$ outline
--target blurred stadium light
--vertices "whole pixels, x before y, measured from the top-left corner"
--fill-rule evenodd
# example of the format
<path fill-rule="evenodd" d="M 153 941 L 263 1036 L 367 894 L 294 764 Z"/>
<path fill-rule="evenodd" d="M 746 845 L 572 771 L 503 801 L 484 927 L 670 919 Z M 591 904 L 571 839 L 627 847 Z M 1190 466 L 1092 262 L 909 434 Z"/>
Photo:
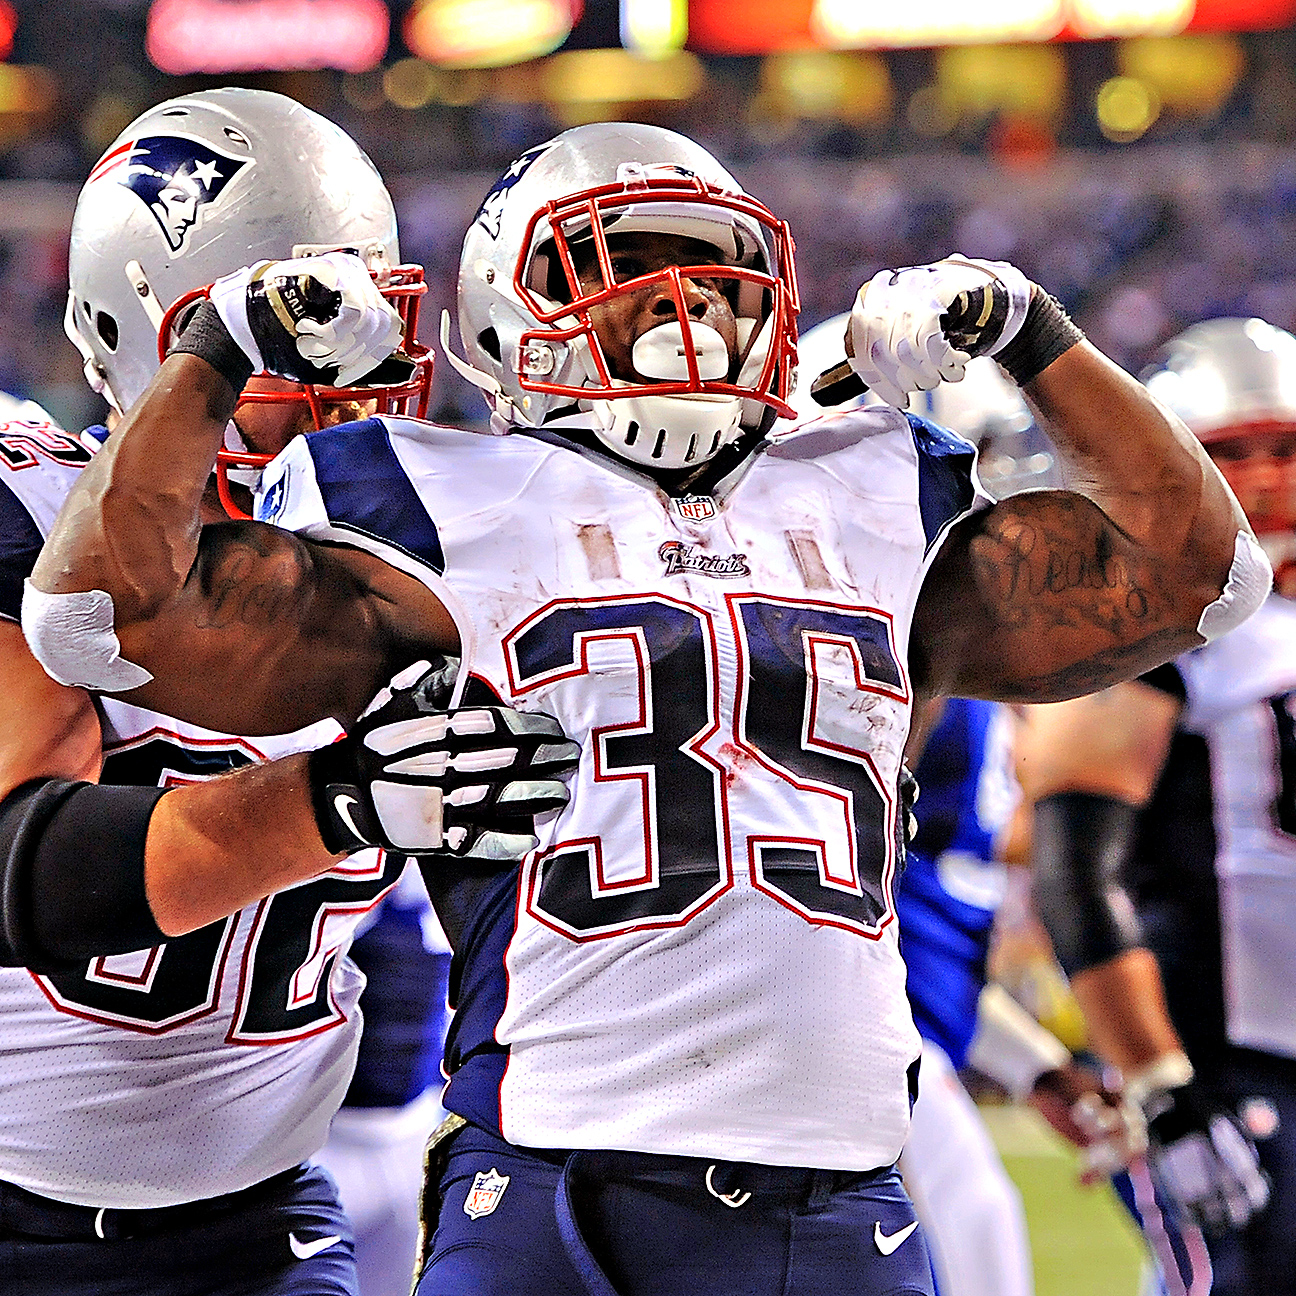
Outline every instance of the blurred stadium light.
<path fill-rule="evenodd" d="M 220 75 L 252 71 L 310 70 L 327 68 L 356 73 L 378 65 L 387 49 L 390 19 L 383 0 L 161 0 L 155 0 L 148 13 L 147 55 L 159 70 L 176 76 L 197 73 Z"/>
<path fill-rule="evenodd" d="M 452 67 L 490 67 L 515 63 L 542 56 L 563 45 L 581 14 L 581 0 L 415 0 L 405 19 L 403 31 L 406 44 L 414 54 L 430 62 Z"/>
<path fill-rule="evenodd" d="M 889 115 L 894 97 L 894 90 L 885 60 L 876 54 L 810 50 L 779 53 L 768 56 L 761 65 L 758 111 L 806 120 L 868 121 L 885 119 Z"/>
<path fill-rule="evenodd" d="M 549 60 L 542 71 L 542 87 L 547 100 L 555 104 L 607 104 L 681 100 L 691 97 L 701 86 L 706 73 L 696 56 L 681 51 L 664 59 L 650 59 L 619 49 L 563 51 Z"/>
<path fill-rule="evenodd" d="M 620 19 L 622 43 L 630 50 L 648 57 L 663 57 L 683 47 L 688 31 L 688 0 L 620 0 Z"/>
<path fill-rule="evenodd" d="M 1208 116 L 1217 112 L 1229 97 L 1246 67 L 1246 59 L 1240 42 L 1233 36 L 1220 33 L 1200 33 L 1161 39 L 1149 38 L 1128 40 L 1118 45 L 1118 61 L 1122 74 L 1141 80 L 1156 92 L 1163 104 L 1178 111 Z"/>

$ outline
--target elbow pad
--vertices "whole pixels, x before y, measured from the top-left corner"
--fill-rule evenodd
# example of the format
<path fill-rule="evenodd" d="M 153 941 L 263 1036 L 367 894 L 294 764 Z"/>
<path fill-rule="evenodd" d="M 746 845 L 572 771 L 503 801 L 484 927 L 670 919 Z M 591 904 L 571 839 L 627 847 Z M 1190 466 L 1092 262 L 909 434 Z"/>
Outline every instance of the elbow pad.
<path fill-rule="evenodd" d="M 1257 611 L 1270 592 L 1273 580 L 1273 571 L 1269 559 L 1253 535 L 1245 531 L 1239 531 L 1235 543 L 1235 550 L 1225 587 L 1220 596 L 1203 610 L 1197 626 L 1197 633 L 1208 642 L 1235 628 Z"/>
<path fill-rule="evenodd" d="M 1107 961 L 1142 944 L 1140 925 L 1120 874 L 1135 836 L 1139 808 L 1114 798 L 1084 793 L 1060 793 L 1041 799 L 1035 807 L 1031 854 L 1036 908 L 1052 940 L 1058 961 L 1069 976 Z"/>
<path fill-rule="evenodd" d="M 151 812 L 167 788 L 107 786 L 49 778 L 26 782 L 0 801 L 0 965 L 27 967 L 35 971 L 57 972 L 96 956 L 147 949 L 168 939 L 154 921 L 145 893 L 144 849 Z"/>
<path fill-rule="evenodd" d="M 56 683 L 108 693 L 129 691 L 153 680 L 151 672 L 121 656 L 121 645 L 114 628 L 114 606 L 109 594 L 101 590 L 56 594 L 40 591 L 29 578 L 24 583 L 21 615 L 23 632 L 34 657 Z"/>

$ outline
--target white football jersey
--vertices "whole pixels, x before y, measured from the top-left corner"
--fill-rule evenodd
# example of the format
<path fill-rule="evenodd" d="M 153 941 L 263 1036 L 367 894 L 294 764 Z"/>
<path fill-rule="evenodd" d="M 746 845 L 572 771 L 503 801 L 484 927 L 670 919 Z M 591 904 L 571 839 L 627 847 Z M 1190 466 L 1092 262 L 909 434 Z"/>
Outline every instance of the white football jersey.
<path fill-rule="evenodd" d="M 918 1056 L 893 914 L 898 772 L 912 707 L 907 655 L 911 618 L 924 572 L 947 527 L 978 504 L 971 445 L 885 408 L 825 417 L 755 454 L 711 496 L 676 499 L 608 459 L 525 434 L 490 438 L 401 419 L 377 419 L 300 439 L 265 472 L 258 516 L 321 538 L 396 544 L 442 575 L 425 575 L 457 620 L 469 693 L 553 714 L 583 751 L 569 807 L 541 829 L 541 846 L 473 915 L 464 938 L 446 1106 L 524 1146 L 619 1149 L 854 1170 L 892 1163 L 908 1129 L 906 1073 Z"/>
<path fill-rule="evenodd" d="M 96 1207 L 155 1207 L 215 1196 L 249 1186 L 309 1158 L 321 1145 L 349 1083 L 361 1026 L 357 1001 L 364 978 L 345 956 L 355 924 L 396 880 L 399 869 L 367 851 L 323 877 L 280 893 L 221 922 L 139 953 L 96 959 L 74 972 L 52 976 L 0 968 L 0 1179 L 51 1198 Z M 103 699 L 104 782 L 158 786 L 195 781 L 246 763 L 320 745 L 339 733 L 331 721 L 286 737 L 246 739 L 215 733 L 110 699 Z M 0 423 L 0 615 L 17 619 L 22 581 L 93 443 L 71 437 L 47 422 Z"/>
<path fill-rule="evenodd" d="M 1188 697 L 1179 727 L 1207 740 L 1216 842 L 1215 869 L 1218 888 L 1224 1006 L 1228 1036 L 1234 1044 L 1296 1058 L 1296 773 L 1296 603 L 1272 595 L 1256 614 L 1237 629 L 1175 661 Z"/>

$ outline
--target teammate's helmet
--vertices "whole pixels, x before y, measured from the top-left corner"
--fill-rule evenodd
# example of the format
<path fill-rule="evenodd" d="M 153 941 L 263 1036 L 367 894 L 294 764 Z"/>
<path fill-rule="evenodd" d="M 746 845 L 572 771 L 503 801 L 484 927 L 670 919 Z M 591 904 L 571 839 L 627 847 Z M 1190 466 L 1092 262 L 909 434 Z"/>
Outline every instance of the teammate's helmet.
<path fill-rule="evenodd" d="M 1285 533 L 1296 529 L 1296 337 L 1259 319 L 1221 318 L 1196 324 L 1169 341 L 1159 362 L 1142 375 L 1150 392 L 1179 416 L 1198 437 L 1229 480 L 1258 535 Z"/>
<path fill-rule="evenodd" d="M 792 240 L 787 225 L 749 196 L 706 150 L 679 134 L 645 124 L 603 123 L 577 127 L 520 156 L 488 192 L 465 238 L 459 276 L 459 325 L 469 364 L 451 357 L 456 368 L 484 390 L 497 412 L 510 422 L 537 427 L 575 405 L 593 413 L 593 432 L 614 454 L 650 469 L 676 469 L 701 464 L 766 417 L 767 408 L 791 418 L 787 403 L 795 361 L 797 297 Z M 672 266 L 616 285 L 607 244 L 609 234 L 659 232 L 699 241 L 718 249 L 721 263 L 696 268 L 697 275 L 725 283 L 738 324 L 738 358 L 732 364 L 723 337 L 688 316 L 681 279 L 691 267 Z M 614 377 L 590 316 L 591 308 L 654 283 L 665 285 L 675 300 L 675 316 L 635 341 L 632 362 L 645 383 Z M 574 252 L 594 250 L 602 285 L 592 292 L 578 282 Z"/>
<path fill-rule="evenodd" d="M 420 402 L 425 412 L 432 356 L 414 342 L 419 298 L 425 290 L 420 266 L 400 266 L 396 220 L 391 198 L 370 159 L 340 127 L 283 95 L 248 89 L 224 88 L 178 97 L 148 110 L 127 127 L 94 167 L 78 198 L 71 234 L 66 332 L 83 356 L 87 381 L 120 412 L 128 410 L 146 388 L 170 339 L 158 335 L 165 312 L 182 297 L 247 264 L 347 247 L 362 255 L 405 322 L 406 348 L 417 362 L 412 378 L 396 387 L 325 391 L 328 399 L 379 400 L 381 409 L 395 413 Z M 308 388 L 249 400 L 307 402 L 318 412 L 319 398 Z M 235 454 L 221 458 L 256 464 L 265 457 Z"/>
<path fill-rule="evenodd" d="M 920 393 L 916 412 L 960 434 L 979 448 L 979 476 L 986 490 L 997 499 L 1025 490 L 1060 486 L 1063 478 L 1053 446 L 1039 427 L 1020 391 L 990 357 L 980 357 L 968 362 L 963 380 L 957 383 L 942 383 L 928 393 Z"/>

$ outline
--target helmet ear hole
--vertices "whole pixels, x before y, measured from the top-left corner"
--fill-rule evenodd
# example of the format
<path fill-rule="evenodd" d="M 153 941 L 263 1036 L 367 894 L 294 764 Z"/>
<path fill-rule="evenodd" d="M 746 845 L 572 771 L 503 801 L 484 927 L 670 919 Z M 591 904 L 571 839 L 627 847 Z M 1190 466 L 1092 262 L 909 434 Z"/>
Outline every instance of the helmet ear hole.
<path fill-rule="evenodd" d="M 100 311 L 95 315 L 94 322 L 96 331 L 102 341 L 109 351 L 115 351 L 117 347 L 119 338 L 119 331 L 117 322 L 112 315 L 104 311 Z"/>
<path fill-rule="evenodd" d="M 482 349 L 497 362 L 502 362 L 502 352 L 497 330 L 493 327 L 489 327 L 478 333 L 477 340 Z"/>

